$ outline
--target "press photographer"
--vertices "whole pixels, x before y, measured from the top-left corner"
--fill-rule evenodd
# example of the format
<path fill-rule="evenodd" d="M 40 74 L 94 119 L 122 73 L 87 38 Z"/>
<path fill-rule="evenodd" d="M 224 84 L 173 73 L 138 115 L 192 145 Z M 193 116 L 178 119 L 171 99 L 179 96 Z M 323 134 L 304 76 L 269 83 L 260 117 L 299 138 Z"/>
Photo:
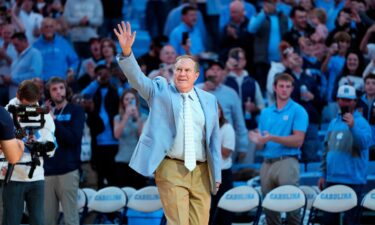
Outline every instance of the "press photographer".
<path fill-rule="evenodd" d="M 21 224 L 25 201 L 29 214 L 29 225 L 44 225 L 43 215 L 44 201 L 44 179 L 43 156 L 49 157 L 53 156 L 56 142 L 54 135 L 55 127 L 53 119 L 46 109 L 38 106 L 38 102 L 40 95 L 38 86 L 32 80 L 25 80 L 18 87 L 16 98 L 12 99 L 6 107 L 10 113 L 12 113 L 16 129 L 16 134 L 17 138 L 21 138 L 25 144 L 25 151 L 20 161 L 13 166 L 9 166 L 6 162 L 2 163 L 1 170 L 0 179 L 4 179 L 7 173 L 11 180 L 3 186 L 3 205 L 4 207 L 3 224 Z M 13 167 L 13 173 L 8 172 Z"/>

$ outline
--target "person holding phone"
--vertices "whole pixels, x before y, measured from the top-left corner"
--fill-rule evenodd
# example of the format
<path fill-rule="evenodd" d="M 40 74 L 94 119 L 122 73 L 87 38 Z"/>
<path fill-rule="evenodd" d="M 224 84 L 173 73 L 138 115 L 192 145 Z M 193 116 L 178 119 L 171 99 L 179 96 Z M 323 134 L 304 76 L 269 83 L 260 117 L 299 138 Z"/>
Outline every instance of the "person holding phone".
<path fill-rule="evenodd" d="M 330 122 L 324 142 L 323 159 L 321 165 L 321 177 L 318 182 L 319 189 L 326 188 L 338 184 L 346 185 L 350 187 L 355 191 L 358 198 L 358 206 L 344 213 L 344 224 L 349 224 L 354 225 L 359 224 L 360 214 L 360 203 L 362 200 L 362 194 L 367 181 L 366 177 L 367 173 L 369 152 L 369 148 L 372 142 L 372 135 L 370 126 L 363 116 L 359 112 L 355 110 L 357 98 L 355 88 L 348 85 L 343 85 L 339 87 L 337 94 L 337 102 L 341 112 Z M 340 218 L 340 214 L 324 213 L 322 224 L 339 224 Z"/>
<path fill-rule="evenodd" d="M 119 150 L 115 157 L 116 167 L 116 185 L 120 187 L 130 186 L 139 189 L 147 185 L 147 179 L 143 176 L 137 173 L 129 167 L 130 159 L 133 153 L 142 131 L 143 125 L 147 118 L 148 117 L 139 111 L 139 99 L 135 90 L 133 89 L 128 89 L 123 92 L 120 98 L 119 107 L 119 114 L 114 117 L 114 137 L 119 140 Z"/>

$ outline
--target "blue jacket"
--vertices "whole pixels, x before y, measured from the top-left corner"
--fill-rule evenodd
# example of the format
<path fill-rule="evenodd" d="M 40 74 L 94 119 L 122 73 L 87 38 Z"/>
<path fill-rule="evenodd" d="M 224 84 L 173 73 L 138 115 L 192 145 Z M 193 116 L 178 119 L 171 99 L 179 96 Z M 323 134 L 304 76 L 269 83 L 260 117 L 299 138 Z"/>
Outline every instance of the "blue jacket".
<path fill-rule="evenodd" d="M 347 184 L 365 184 L 366 180 L 369 157 L 369 147 L 372 141 L 372 136 L 370 127 L 368 123 L 357 110 L 353 113 L 354 120 L 354 124 L 353 128 L 349 128 L 347 124 L 342 119 L 341 115 L 331 121 L 328 128 L 324 143 L 325 149 L 324 147 L 323 158 L 321 166 L 322 173 L 322 177 L 325 177 L 327 182 Z"/>
<path fill-rule="evenodd" d="M 53 76 L 57 76 L 62 78 L 66 78 L 66 75 L 69 68 L 73 69 L 76 73 L 79 63 L 79 59 L 76 53 L 67 40 L 62 37 L 58 35 L 55 35 L 52 41 L 46 41 L 42 34 L 35 42 L 33 46 L 40 51 L 42 55 L 43 61 L 42 80 L 46 81 Z"/>

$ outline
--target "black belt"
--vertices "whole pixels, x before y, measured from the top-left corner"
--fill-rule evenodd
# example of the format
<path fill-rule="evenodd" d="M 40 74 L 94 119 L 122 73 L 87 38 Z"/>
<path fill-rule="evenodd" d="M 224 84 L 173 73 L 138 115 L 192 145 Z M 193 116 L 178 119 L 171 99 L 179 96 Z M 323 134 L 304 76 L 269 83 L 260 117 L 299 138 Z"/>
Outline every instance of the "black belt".
<path fill-rule="evenodd" d="M 172 158 L 168 156 L 165 157 L 165 158 L 178 161 L 184 163 L 184 160 L 176 158 Z M 196 165 L 200 165 L 206 163 L 206 160 L 205 162 L 197 161 L 196 160 Z"/>
<path fill-rule="evenodd" d="M 271 164 L 275 162 L 290 158 L 294 158 L 298 160 L 298 157 L 296 156 L 279 156 L 281 157 L 271 158 L 265 158 L 264 161 L 265 163 L 269 163 Z"/>

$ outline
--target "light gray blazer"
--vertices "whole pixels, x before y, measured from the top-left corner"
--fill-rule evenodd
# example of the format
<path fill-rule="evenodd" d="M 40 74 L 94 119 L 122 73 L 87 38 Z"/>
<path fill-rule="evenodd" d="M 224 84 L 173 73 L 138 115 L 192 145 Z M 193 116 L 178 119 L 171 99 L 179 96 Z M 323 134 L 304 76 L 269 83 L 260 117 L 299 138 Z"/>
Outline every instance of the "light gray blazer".
<path fill-rule="evenodd" d="M 182 100 L 181 95 L 173 84 L 167 82 L 166 78 L 158 77 L 152 80 L 145 76 L 142 72 L 132 53 L 129 57 L 125 57 L 120 54 L 117 58 L 121 69 L 127 78 L 131 86 L 147 101 L 150 111 L 148 118 L 143 128 L 141 136 L 130 161 L 130 167 L 139 173 L 146 176 L 151 176 L 155 171 L 173 145 L 176 134 L 176 130 L 178 119 L 182 104 Z M 216 192 L 216 182 L 221 182 L 221 148 L 219 138 L 219 133 L 218 110 L 217 101 L 215 96 L 198 88 L 194 88 L 200 101 L 205 117 L 205 124 L 206 144 L 205 148 L 210 175 L 211 191 L 214 195 Z"/>

